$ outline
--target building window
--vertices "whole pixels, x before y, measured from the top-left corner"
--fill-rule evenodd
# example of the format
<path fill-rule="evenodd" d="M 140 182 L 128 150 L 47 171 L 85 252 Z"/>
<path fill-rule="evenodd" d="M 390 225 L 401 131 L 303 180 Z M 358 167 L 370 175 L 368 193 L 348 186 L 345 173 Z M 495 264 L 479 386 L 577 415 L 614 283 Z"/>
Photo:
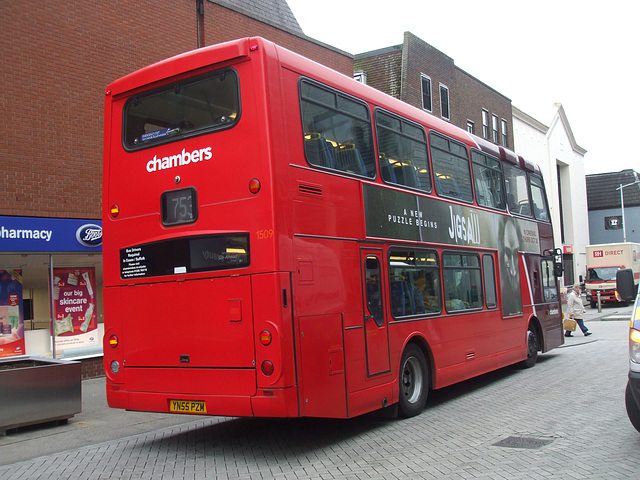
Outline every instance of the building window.
<path fill-rule="evenodd" d="M 501 121 L 502 132 L 501 130 L 502 138 L 502 144 L 504 147 L 508 147 L 508 141 L 507 126 L 507 122 L 504 118 Z"/>
<path fill-rule="evenodd" d="M 472 134 L 474 134 L 475 133 L 474 122 L 467 120 L 467 131 Z"/>
<path fill-rule="evenodd" d="M 492 115 L 492 139 L 494 143 L 498 144 L 499 142 L 498 120 L 498 118 L 496 115 Z"/>
<path fill-rule="evenodd" d="M 354 77 L 353 78 L 357 81 L 364 84 L 367 84 L 367 73 L 364 71 L 358 71 L 354 73 Z"/>
<path fill-rule="evenodd" d="M 489 115 L 488 111 L 484 110 L 482 110 L 482 117 L 483 133 L 482 131 L 483 138 L 488 139 L 489 137 Z"/>
<path fill-rule="evenodd" d="M 422 108 L 430 112 L 432 111 L 432 100 L 431 83 L 431 79 L 425 75 L 421 75 L 422 97 Z"/>
<path fill-rule="evenodd" d="M 441 112 L 441 116 L 448 120 L 450 119 L 449 102 L 449 88 L 443 85 L 440 85 L 440 90 Z"/>

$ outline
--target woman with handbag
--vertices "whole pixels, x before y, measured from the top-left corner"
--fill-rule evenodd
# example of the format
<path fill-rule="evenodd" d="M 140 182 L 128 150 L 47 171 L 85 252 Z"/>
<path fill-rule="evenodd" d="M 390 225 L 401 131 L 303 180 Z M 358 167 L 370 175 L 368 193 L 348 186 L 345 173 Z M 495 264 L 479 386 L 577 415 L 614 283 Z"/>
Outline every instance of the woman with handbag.
<path fill-rule="evenodd" d="M 583 316 L 585 309 L 580 296 L 580 284 L 575 284 L 571 292 L 569 293 L 567 301 L 567 311 L 569 318 L 575 320 L 585 336 L 591 335 L 584 323 Z M 571 337 L 573 336 L 570 330 L 565 330 L 565 337 Z"/>

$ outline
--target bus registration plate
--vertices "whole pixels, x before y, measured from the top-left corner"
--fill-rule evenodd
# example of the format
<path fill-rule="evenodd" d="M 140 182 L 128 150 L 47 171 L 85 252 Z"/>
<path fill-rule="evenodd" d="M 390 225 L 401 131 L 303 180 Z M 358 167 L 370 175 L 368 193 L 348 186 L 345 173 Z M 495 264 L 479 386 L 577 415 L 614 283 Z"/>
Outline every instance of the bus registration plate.
<path fill-rule="evenodd" d="M 174 400 L 170 400 L 170 412 L 175 413 L 188 413 L 207 414 L 205 401 L 196 401 Z"/>

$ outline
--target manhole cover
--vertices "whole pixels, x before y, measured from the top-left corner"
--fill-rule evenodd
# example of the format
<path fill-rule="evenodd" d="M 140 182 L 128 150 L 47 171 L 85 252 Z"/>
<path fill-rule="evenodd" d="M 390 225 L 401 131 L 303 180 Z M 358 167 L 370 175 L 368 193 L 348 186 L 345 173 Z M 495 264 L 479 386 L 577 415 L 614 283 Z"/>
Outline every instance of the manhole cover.
<path fill-rule="evenodd" d="M 537 449 L 549 444 L 553 442 L 554 438 L 534 437 L 516 436 L 510 436 L 498 442 L 493 444 L 493 446 L 514 448 L 533 449 Z"/>

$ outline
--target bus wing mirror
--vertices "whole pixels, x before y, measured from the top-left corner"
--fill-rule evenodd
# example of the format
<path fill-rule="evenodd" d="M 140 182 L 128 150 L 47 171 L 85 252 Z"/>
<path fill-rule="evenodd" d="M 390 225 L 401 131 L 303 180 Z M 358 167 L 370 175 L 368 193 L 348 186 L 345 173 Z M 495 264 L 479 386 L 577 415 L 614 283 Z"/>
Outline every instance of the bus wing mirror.
<path fill-rule="evenodd" d="M 624 301 L 628 301 L 633 300 L 636 292 L 635 289 L 634 278 L 632 269 L 627 268 L 618 270 L 616 274 L 616 289 L 618 294 L 622 299 Z"/>
<path fill-rule="evenodd" d="M 563 275 L 563 264 L 559 262 L 555 262 L 554 265 L 554 275 L 555 277 L 559 277 Z"/>

